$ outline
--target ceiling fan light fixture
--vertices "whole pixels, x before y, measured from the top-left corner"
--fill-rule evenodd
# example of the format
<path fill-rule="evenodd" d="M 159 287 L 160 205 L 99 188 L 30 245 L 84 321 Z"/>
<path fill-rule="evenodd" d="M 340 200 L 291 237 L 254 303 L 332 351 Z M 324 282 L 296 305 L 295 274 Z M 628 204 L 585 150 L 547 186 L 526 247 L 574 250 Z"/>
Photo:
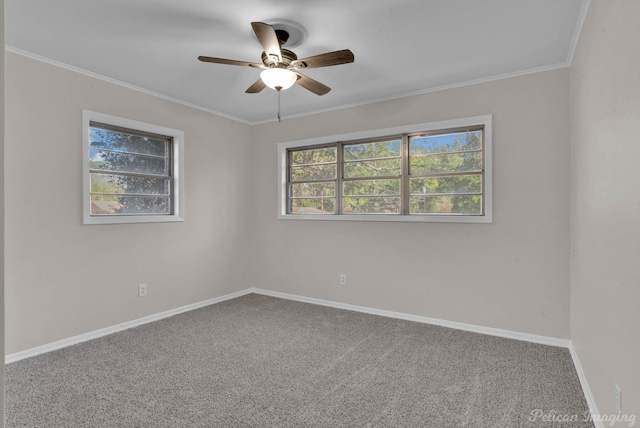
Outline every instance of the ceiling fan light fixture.
<path fill-rule="evenodd" d="M 288 69 L 282 68 L 269 68 L 261 72 L 260 76 L 265 85 L 273 89 L 278 90 L 285 90 L 291 87 L 297 80 L 297 75 L 292 71 Z"/>

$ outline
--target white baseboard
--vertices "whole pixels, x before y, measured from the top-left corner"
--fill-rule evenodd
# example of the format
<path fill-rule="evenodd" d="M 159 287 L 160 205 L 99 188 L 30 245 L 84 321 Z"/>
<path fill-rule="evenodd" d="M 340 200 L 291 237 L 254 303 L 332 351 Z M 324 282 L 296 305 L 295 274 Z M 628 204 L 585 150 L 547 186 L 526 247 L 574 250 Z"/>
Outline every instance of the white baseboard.
<path fill-rule="evenodd" d="M 291 300 L 365 313 L 387 317 L 446 327 L 455 329 L 512 339 L 553 346 L 568 348 L 571 340 L 531 334 L 482 326 L 420 316 L 366 307 L 343 303 L 278 292 L 256 288 L 251 288 L 251 292 L 259 294 Z"/>
<path fill-rule="evenodd" d="M 308 303 L 348 310 L 399 319 L 441 326 L 461 330 L 536 343 L 569 348 L 571 344 L 569 340 L 493 328 L 426 317 L 372 308 L 296 295 L 257 288 L 249 288 L 237 292 L 170 310 L 90 332 L 57 341 L 4 356 L 6 364 L 90 340 L 189 311 L 253 293 Z"/>
<path fill-rule="evenodd" d="M 251 289 L 247 289 L 241 291 L 210 299 L 170 310 L 123 323 L 79 335 L 57 341 L 11 354 L 5 355 L 5 364 L 7 364 L 27 358 L 97 338 L 145 324 L 186 312 L 235 298 L 252 293 Z"/>
<path fill-rule="evenodd" d="M 475 325 L 408 314 L 331 301 L 251 287 L 244 290 L 192 304 L 90 332 L 4 356 L 6 364 L 90 340 L 165 318 L 253 293 L 280 298 L 359 312 L 428 324 L 495 336 L 541 344 L 568 348 L 570 352 L 591 414 L 594 418 L 594 424 L 596 428 L 604 428 L 603 423 L 597 419 L 598 412 L 594 399 L 587 382 L 586 377 L 574 347 L 570 340 L 552 337 L 536 335 Z"/>
<path fill-rule="evenodd" d="M 604 423 L 597 417 L 599 414 L 595 401 L 587 381 L 586 376 L 583 369 L 579 359 L 576 351 L 572 343 L 570 343 L 569 348 L 576 371 L 577 372 L 582 389 L 590 411 L 595 428 L 605 428 Z"/>

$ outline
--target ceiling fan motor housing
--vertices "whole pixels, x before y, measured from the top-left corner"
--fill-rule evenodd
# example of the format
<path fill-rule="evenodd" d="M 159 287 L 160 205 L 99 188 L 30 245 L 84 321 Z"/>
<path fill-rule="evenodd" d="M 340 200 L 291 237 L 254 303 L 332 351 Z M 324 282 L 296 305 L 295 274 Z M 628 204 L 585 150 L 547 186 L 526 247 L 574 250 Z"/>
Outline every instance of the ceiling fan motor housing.
<path fill-rule="evenodd" d="M 277 66 L 284 67 L 289 67 L 291 63 L 297 59 L 297 55 L 293 52 L 289 50 L 285 49 L 281 49 L 282 62 L 278 64 L 274 59 L 270 57 L 264 52 L 262 54 L 262 61 L 266 67 L 271 67 Z"/>

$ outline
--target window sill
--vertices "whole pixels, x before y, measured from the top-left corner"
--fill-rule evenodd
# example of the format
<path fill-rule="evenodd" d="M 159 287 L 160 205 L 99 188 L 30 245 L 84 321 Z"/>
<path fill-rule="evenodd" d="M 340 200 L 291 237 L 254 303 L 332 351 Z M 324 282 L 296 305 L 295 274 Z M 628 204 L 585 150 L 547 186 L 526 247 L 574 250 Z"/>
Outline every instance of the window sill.
<path fill-rule="evenodd" d="M 279 214 L 277 219 L 286 220 L 301 220 L 324 221 L 360 221 L 383 222 L 429 223 L 460 223 L 483 224 L 489 224 L 493 223 L 491 216 L 461 216 L 449 215 L 435 216 L 413 215 L 409 216 L 405 215 L 387 215 L 383 214 L 361 215 L 311 215 Z"/>
<path fill-rule="evenodd" d="M 82 220 L 84 225 L 93 225 L 116 224 L 128 224 L 151 223 L 184 222 L 184 218 L 177 215 L 161 215 L 151 216 L 143 215 L 137 216 L 100 216 L 86 217 Z"/>

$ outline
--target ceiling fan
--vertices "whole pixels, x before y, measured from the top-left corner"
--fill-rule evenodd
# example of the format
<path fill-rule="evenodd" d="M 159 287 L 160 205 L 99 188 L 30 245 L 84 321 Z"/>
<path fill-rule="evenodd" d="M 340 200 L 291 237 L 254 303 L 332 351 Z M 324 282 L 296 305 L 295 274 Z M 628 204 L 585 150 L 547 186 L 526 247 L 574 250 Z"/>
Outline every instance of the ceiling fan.
<path fill-rule="evenodd" d="M 252 22 L 251 25 L 257 39 L 264 49 L 261 59 L 263 63 L 254 63 L 199 55 L 198 59 L 203 62 L 242 66 L 246 66 L 263 70 L 260 75 L 261 78 L 247 89 L 245 93 L 259 93 L 267 86 L 279 92 L 296 84 L 318 95 L 323 95 L 329 92 L 331 88 L 311 78 L 300 73 L 299 70 L 331 66 L 354 62 L 354 54 L 348 49 L 335 51 L 304 58 L 298 59 L 296 54 L 290 50 L 282 48 L 289 38 L 289 32 L 283 29 L 277 29 L 273 26 L 262 22 Z"/>

